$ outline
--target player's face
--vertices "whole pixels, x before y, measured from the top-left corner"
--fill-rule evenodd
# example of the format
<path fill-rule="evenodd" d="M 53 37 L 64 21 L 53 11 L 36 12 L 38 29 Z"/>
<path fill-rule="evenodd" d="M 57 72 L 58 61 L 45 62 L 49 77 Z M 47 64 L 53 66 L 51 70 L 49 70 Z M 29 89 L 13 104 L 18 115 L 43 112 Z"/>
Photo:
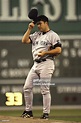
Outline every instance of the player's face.
<path fill-rule="evenodd" d="M 40 22 L 37 22 L 37 26 L 40 31 L 42 32 L 46 32 L 47 24 L 47 22 L 42 21 L 38 21 Z"/>

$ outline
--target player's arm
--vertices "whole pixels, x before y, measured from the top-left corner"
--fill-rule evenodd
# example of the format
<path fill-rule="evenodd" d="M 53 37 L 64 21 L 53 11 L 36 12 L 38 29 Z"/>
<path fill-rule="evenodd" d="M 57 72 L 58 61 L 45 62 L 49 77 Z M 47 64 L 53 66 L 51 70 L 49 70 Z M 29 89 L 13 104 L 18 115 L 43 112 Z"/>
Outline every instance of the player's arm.
<path fill-rule="evenodd" d="M 56 56 L 60 54 L 62 50 L 61 45 L 61 44 L 58 40 L 57 42 L 53 47 L 52 45 L 46 53 L 47 53 L 47 54 Z"/>
<path fill-rule="evenodd" d="M 57 42 L 59 43 L 57 43 L 53 46 L 52 46 L 47 50 L 49 51 L 43 51 L 39 53 L 38 52 L 38 56 L 42 56 L 47 55 L 56 56 L 60 54 L 62 50 L 61 45 L 61 43 Z"/>
<path fill-rule="evenodd" d="M 31 22 L 28 26 L 28 28 L 24 35 L 23 34 L 22 43 L 30 43 L 31 42 L 30 35 L 31 32 L 34 26 L 35 26 L 33 22 Z"/>
<path fill-rule="evenodd" d="M 62 50 L 62 48 L 60 47 L 55 47 L 57 48 L 47 51 L 46 51 L 45 55 L 52 55 L 56 56 L 60 54 Z"/>
<path fill-rule="evenodd" d="M 40 57 L 44 56 L 45 55 L 49 55 L 56 56 L 60 54 L 62 50 L 61 47 L 56 47 L 56 48 L 51 50 L 39 52 L 38 55 Z"/>

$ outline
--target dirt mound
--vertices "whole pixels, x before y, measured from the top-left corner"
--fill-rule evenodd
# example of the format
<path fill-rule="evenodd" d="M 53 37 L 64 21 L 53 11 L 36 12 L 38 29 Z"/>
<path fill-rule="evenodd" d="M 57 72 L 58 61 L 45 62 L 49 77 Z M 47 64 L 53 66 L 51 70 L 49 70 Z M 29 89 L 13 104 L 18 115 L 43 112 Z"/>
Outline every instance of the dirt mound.
<path fill-rule="evenodd" d="M 63 121 L 49 120 L 44 120 L 37 118 L 32 118 L 34 119 L 30 118 L 24 118 L 18 117 L 4 116 L 0 116 L 0 123 L 74 123 L 76 122 L 71 122 Z"/>

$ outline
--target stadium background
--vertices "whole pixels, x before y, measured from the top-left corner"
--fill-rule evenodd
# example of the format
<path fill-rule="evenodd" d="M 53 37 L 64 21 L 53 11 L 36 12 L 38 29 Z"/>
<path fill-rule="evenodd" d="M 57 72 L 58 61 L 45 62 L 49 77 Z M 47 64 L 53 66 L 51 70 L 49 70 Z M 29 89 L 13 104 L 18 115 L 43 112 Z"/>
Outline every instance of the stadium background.
<path fill-rule="evenodd" d="M 79 0 L 26 0 L 0 0 L 0 109 L 5 108 L 15 108 L 13 109 L 22 108 L 24 105 L 23 92 L 23 85 L 26 77 L 33 63 L 32 61 L 31 52 L 31 46 L 22 44 L 21 41 L 23 35 L 27 28 L 27 26 L 30 21 L 28 17 L 27 16 L 29 11 L 32 7 L 36 7 L 38 9 L 39 13 L 40 14 L 44 14 L 48 17 L 50 22 L 49 22 L 51 29 L 52 29 L 59 34 L 63 45 L 62 55 L 56 58 L 55 62 L 56 64 L 56 70 L 53 76 L 51 89 L 52 99 L 52 106 L 81 106 L 81 6 L 81 1 Z M 40 89 L 37 85 L 33 90 L 34 92 L 34 106 L 41 106 L 42 104 L 42 98 L 40 93 Z M 32 31 L 34 31 L 38 28 L 36 28 Z"/>

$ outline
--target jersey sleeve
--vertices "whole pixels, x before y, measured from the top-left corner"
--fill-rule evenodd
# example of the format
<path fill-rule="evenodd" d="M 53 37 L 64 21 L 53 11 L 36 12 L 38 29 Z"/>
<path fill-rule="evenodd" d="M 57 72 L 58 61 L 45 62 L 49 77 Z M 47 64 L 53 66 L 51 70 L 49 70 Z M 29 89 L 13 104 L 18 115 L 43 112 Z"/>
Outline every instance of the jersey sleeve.
<path fill-rule="evenodd" d="M 29 37 L 31 41 L 32 44 L 36 39 L 38 35 L 38 33 L 36 32 L 32 34 L 31 33 Z"/>
<path fill-rule="evenodd" d="M 61 47 L 61 42 L 60 38 L 57 33 L 55 33 L 55 32 L 51 34 L 50 37 L 51 48 L 54 49 L 57 47 Z"/>

